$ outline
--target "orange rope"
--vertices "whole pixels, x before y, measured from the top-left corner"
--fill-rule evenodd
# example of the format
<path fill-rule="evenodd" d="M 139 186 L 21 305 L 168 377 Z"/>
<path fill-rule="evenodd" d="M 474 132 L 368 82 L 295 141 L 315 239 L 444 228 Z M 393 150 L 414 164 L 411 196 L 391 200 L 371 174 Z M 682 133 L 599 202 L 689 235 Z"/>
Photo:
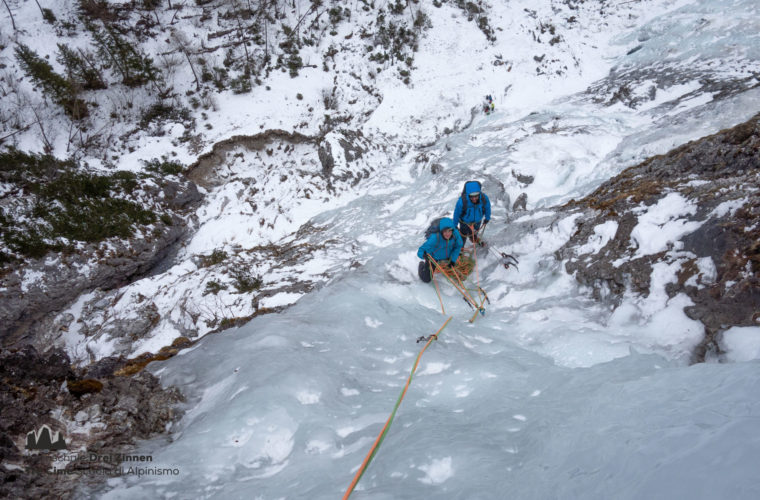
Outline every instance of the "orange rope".
<path fill-rule="evenodd" d="M 474 321 L 478 313 L 483 313 L 483 306 L 485 303 L 487 297 L 480 286 L 478 270 L 477 269 L 477 258 L 476 251 L 477 245 L 473 240 L 473 253 L 475 260 L 475 265 L 477 278 L 478 296 L 480 300 L 480 304 L 471 296 L 455 269 L 451 270 L 460 286 L 452 280 L 447 272 L 436 262 L 435 264 L 439 271 L 444 274 L 448 280 L 465 298 L 472 306 L 475 310 L 473 317 L 469 320 L 470 324 Z M 474 226 L 469 225 L 471 232 L 474 236 Z"/>
<path fill-rule="evenodd" d="M 444 275 L 447 279 L 465 298 L 468 302 L 474 306 L 476 306 L 476 304 L 469 295 L 466 290 L 463 286 L 461 287 L 454 282 L 446 271 L 435 261 L 435 265 L 438 271 Z M 455 275 L 457 273 L 454 271 Z"/>
<path fill-rule="evenodd" d="M 430 261 L 433 265 L 435 267 L 436 271 L 444 275 L 452 284 L 461 293 L 463 293 L 461 289 L 450 279 L 449 275 L 440 264 L 436 260 L 431 257 Z"/>
<path fill-rule="evenodd" d="M 474 224 L 469 226 L 471 234 L 473 234 L 473 257 L 475 262 L 476 278 L 479 299 L 481 300 L 481 308 L 485 301 L 485 293 L 482 289 L 480 284 L 479 273 L 479 269 L 477 255 L 477 248 L 478 244 L 474 240 L 475 240 L 474 233 L 475 233 Z M 485 230 L 484 226 L 480 234 L 481 238 Z"/>
<path fill-rule="evenodd" d="M 435 334 L 431 335 L 417 357 L 413 366 L 412 370 L 392 412 L 380 433 L 374 442 L 370 450 L 356 474 L 343 497 L 343 500 L 347 500 L 365 471 L 371 461 L 374 457 L 391 425 L 399 406 L 405 395 L 410 385 L 413 376 L 417 368 L 422 355 L 433 340 L 437 340 L 438 335 L 446 326 L 452 318 L 451 315 L 438 330 Z"/>
<path fill-rule="evenodd" d="M 460 291 L 464 294 L 471 304 L 478 309 L 479 309 L 477 305 L 477 301 L 475 301 L 469 293 L 467 289 L 464 285 L 457 272 L 453 269 L 452 268 L 452 272 L 457 279 L 458 282 L 461 287 Z"/>
<path fill-rule="evenodd" d="M 478 289 L 479 298 L 483 298 L 481 296 L 481 289 L 479 275 L 478 263 L 477 256 L 477 244 L 473 244 L 473 254 L 475 262 L 476 277 L 476 281 Z"/>
<path fill-rule="evenodd" d="M 480 313 L 482 308 L 485 303 L 486 299 L 485 294 L 481 300 L 480 308 L 479 306 L 469 321 L 471 323 L 475 322 L 474 321 L 477 317 L 478 313 Z"/>
<path fill-rule="evenodd" d="M 435 273 L 430 262 L 428 262 L 429 267 L 431 276 L 435 286 L 436 291 L 442 310 L 442 314 L 446 315 L 445 314 L 445 311 L 437 282 L 435 279 Z"/>

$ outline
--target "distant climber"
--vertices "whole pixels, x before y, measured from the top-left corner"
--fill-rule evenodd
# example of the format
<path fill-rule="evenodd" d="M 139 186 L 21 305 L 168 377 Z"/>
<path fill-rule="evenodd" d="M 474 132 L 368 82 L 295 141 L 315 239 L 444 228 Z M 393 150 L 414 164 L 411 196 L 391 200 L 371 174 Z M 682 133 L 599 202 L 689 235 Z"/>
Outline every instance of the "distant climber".
<path fill-rule="evenodd" d="M 461 195 L 456 204 L 453 215 L 453 219 L 459 223 L 459 231 L 463 239 L 466 238 L 471 240 L 475 244 L 479 242 L 478 234 L 480 230 L 484 229 L 490 220 L 491 214 L 491 205 L 488 196 L 481 192 L 481 183 L 478 181 L 467 181 L 464 186 Z"/>
<path fill-rule="evenodd" d="M 463 241 L 458 231 L 456 230 L 454 221 L 449 218 L 445 217 L 439 219 L 437 228 L 433 227 L 426 232 L 427 238 L 424 244 L 419 247 L 417 254 L 420 259 L 424 259 L 418 264 L 418 275 L 423 282 L 427 283 L 431 282 L 434 265 L 431 261 L 431 257 L 443 267 L 455 267 L 458 258 L 463 245 Z"/>
<path fill-rule="evenodd" d="M 490 94 L 485 97 L 485 100 L 483 104 L 483 110 L 486 115 L 488 115 L 494 111 L 495 109 L 495 105 L 492 97 Z"/>

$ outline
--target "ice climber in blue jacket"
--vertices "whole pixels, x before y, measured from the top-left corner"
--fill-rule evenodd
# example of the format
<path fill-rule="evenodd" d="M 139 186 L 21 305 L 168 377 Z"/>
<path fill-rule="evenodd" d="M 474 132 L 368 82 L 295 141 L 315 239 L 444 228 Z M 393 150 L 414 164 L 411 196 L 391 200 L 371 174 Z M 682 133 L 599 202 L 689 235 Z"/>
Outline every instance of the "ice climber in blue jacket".
<path fill-rule="evenodd" d="M 418 249 L 417 256 L 424 261 L 419 263 L 418 269 L 418 273 L 421 280 L 426 283 L 430 282 L 432 278 L 432 270 L 434 266 L 430 260 L 431 257 L 443 267 L 455 267 L 458 258 L 463 245 L 463 241 L 458 231 L 457 231 L 453 220 L 449 218 L 441 218 L 438 225 L 438 231 L 430 235 L 422 246 Z M 440 262 L 448 259 L 448 263 Z"/>
<path fill-rule="evenodd" d="M 488 196 L 481 192 L 481 184 L 477 181 L 469 181 L 465 183 L 462 194 L 456 204 L 453 215 L 453 219 L 459 223 L 459 230 L 463 238 L 469 239 L 474 243 L 478 243 L 478 232 L 486 226 L 490 220 L 491 214 L 491 205 Z"/>

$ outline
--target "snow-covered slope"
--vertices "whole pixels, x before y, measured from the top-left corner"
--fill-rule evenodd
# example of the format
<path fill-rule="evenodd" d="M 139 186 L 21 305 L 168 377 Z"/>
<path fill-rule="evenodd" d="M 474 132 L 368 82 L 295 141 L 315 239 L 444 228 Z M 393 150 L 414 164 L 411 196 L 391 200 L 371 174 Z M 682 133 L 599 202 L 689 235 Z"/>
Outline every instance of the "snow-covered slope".
<path fill-rule="evenodd" d="M 167 129 L 162 137 L 138 133 L 119 154 L 118 167 L 138 171 L 142 161 L 170 153 L 178 160 L 192 163 L 198 148 L 224 139 L 225 148 L 207 146 L 208 157 L 193 178 L 205 189 L 205 202 L 191 221 L 196 233 L 160 272 L 113 292 L 92 291 L 54 319 L 52 325 L 67 330 L 66 343 L 75 359 L 98 358 L 116 350 L 127 355 L 154 352 L 181 336 L 193 338 L 265 311 L 291 303 L 341 270 L 361 262 L 353 235 L 342 230 L 344 220 L 316 228 L 306 224 L 313 215 L 343 205 L 379 182 L 398 188 L 436 163 L 458 170 L 463 166 L 474 167 L 472 176 L 492 181 L 505 210 L 524 192 L 528 208 L 545 207 L 588 192 L 605 179 L 636 161 L 751 116 L 754 96 L 742 91 L 754 85 L 752 41 L 752 5 L 740 3 L 749 15 L 725 19 L 720 6 L 707 2 L 626 2 L 610 6 L 602 2 L 507 3 L 487 6 L 487 26 L 494 27 L 495 39 L 489 41 L 477 20 L 453 3 L 415 5 L 427 18 L 407 85 L 398 77 L 398 67 L 367 61 L 367 40 L 351 33 L 371 32 L 376 11 L 353 8 L 351 22 L 340 23 L 316 46 L 303 49 L 329 58 L 327 68 L 305 65 L 297 79 L 277 70 L 248 94 L 228 92 L 213 95 L 213 106 L 193 115 L 209 125 L 190 144 L 175 139 L 187 131 L 184 126 Z M 411 149 L 471 124 L 478 130 L 465 146 L 447 153 L 443 140 L 419 153 Z M 429 193 L 430 203 L 451 199 L 465 175 L 449 175 Z M 38 13 L 28 3 L 18 7 L 19 25 L 39 27 Z M 189 66 L 173 68 L 176 90 L 193 87 Z M 495 96 L 497 113 L 487 118 L 475 113 L 485 93 Z M 733 22 L 736 38 L 718 36 Z M 203 37 L 201 29 L 184 26 L 191 38 Z M 195 20 L 202 10 L 189 10 L 183 19 Z M 395 176 L 386 176 L 389 162 L 398 164 Z M 31 30 L 15 36 L 30 43 Z M 252 293 L 242 282 L 262 284 Z M 156 16 L 168 16 L 172 10 L 159 9 Z M 533 177 L 530 186 L 518 180 Z"/>
<path fill-rule="evenodd" d="M 249 94 L 220 93 L 200 119 L 209 124 L 197 150 L 172 144 L 181 127 L 162 137 L 139 136 L 134 151 L 120 153 L 119 168 L 138 169 L 139 161 L 173 151 L 188 165 L 219 142 L 239 137 L 202 175 L 206 199 L 192 220 L 197 232 L 163 269 L 120 290 L 83 296 L 71 309 L 66 345 L 77 359 L 158 350 L 180 335 L 203 336 L 227 321 L 255 315 L 258 310 L 296 303 L 279 314 L 259 315 L 241 328 L 206 338 L 155 369 L 165 384 L 177 384 L 189 397 L 186 416 L 171 431 L 171 443 L 161 439 L 142 445 L 158 467 L 177 468 L 180 475 L 113 478 L 104 498 L 157 496 L 333 498 L 343 493 L 399 395 L 420 345 L 414 340 L 434 332 L 444 321 L 434 289 L 417 282 L 415 250 L 430 219 L 451 212 L 464 180 L 480 178 L 495 207 L 487 237 L 493 248 L 518 255 L 521 270 L 504 270 L 492 254 L 480 256 L 479 278 L 492 301 L 485 316 L 467 324 L 471 312 L 452 288 L 442 286 L 444 306 L 454 319 L 426 355 L 391 432 L 355 494 L 371 498 L 492 498 L 514 493 L 518 498 L 590 498 L 671 496 L 748 498 L 758 485 L 753 466 L 760 444 L 748 430 L 758 414 L 756 362 L 687 366 L 704 333 L 702 325 L 684 314 L 689 298 L 664 293 L 673 272 L 657 267 L 649 297 L 628 297 L 617 313 L 596 300 L 567 273 L 555 253 L 574 235 L 580 215 L 559 214 L 553 206 L 585 195 L 624 168 L 683 143 L 750 118 L 759 109 L 757 5 L 752 1 L 710 1 L 581 2 L 494 2 L 486 7 L 494 42 L 453 2 L 408 4 L 426 13 L 431 26 L 421 35 L 406 85 L 394 66 L 370 64 L 360 26 L 377 20 L 355 2 L 356 17 L 308 49 L 323 55 L 332 43 L 340 45 L 324 72 L 320 61 L 294 77 L 275 71 Z M 134 340 L 106 327 L 144 317 L 143 308 L 154 311 L 155 323 Z M 726 360 L 755 359 L 757 327 L 749 327 Z M 276 129 L 310 138 L 273 141 L 261 148 L 247 144 L 259 134 Z M 241 293 L 235 286 L 239 269 L 260 277 L 269 288 Z M 484 93 L 495 96 L 496 112 L 486 117 L 478 112 Z M 513 211 L 513 203 L 524 193 L 527 211 Z M 613 227 L 603 227 L 596 245 L 612 237 Z M 732 450 L 727 460 L 714 461 L 715 450 Z M 188 70 L 176 80 L 193 85 Z M 103 335 L 84 335 L 81 324 Z M 655 224 L 642 237 L 661 231 Z"/>

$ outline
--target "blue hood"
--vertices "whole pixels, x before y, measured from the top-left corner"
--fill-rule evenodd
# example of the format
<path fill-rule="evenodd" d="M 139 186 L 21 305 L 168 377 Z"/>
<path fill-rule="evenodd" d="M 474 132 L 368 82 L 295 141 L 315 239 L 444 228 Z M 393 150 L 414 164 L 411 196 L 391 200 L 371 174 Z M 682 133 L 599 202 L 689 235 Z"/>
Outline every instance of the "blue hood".
<path fill-rule="evenodd" d="M 451 229 L 453 230 L 455 228 L 455 224 L 453 220 L 449 218 L 442 218 L 439 222 L 439 231 L 441 232 L 445 229 Z"/>
<path fill-rule="evenodd" d="M 468 196 L 474 194 L 480 194 L 480 187 L 479 183 L 473 181 L 469 182 L 465 185 L 465 191 Z"/>

